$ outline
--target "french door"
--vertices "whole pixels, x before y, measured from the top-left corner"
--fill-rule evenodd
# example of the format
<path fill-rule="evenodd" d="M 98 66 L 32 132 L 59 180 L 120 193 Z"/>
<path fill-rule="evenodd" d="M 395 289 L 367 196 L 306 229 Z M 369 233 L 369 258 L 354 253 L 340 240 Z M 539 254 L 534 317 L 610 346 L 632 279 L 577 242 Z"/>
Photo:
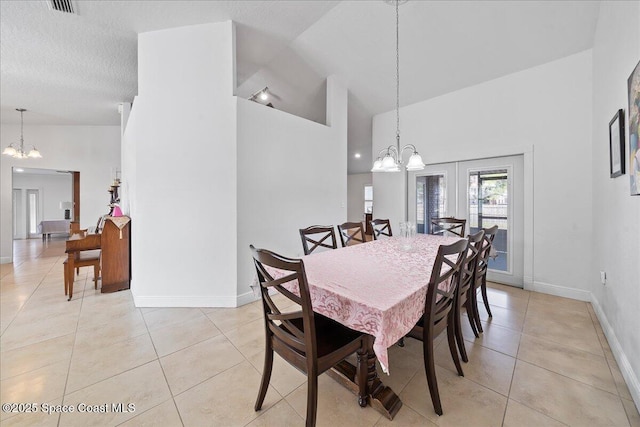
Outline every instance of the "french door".
<path fill-rule="evenodd" d="M 430 165 L 416 175 L 415 199 L 417 232 L 430 234 L 430 218 L 450 216 L 467 220 L 466 234 L 476 233 L 479 229 L 498 225 L 498 231 L 494 241 L 495 255 L 489 261 L 488 280 L 520 287 L 523 287 L 524 265 L 524 211 L 523 155 Z"/>

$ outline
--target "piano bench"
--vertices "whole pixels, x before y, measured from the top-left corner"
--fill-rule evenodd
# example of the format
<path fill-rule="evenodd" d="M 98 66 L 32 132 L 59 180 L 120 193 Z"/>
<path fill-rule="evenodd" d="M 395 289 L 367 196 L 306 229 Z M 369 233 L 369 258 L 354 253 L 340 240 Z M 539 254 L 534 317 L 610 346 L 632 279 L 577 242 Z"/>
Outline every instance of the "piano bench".
<path fill-rule="evenodd" d="M 97 284 L 100 274 L 100 266 L 101 250 L 89 250 L 87 251 L 80 251 L 75 254 L 75 258 L 73 261 L 74 266 L 78 271 L 80 267 L 93 266 L 94 268 L 94 289 L 97 289 Z M 63 262 L 64 266 L 64 275 L 65 295 L 72 294 L 73 290 L 74 274 L 73 270 L 69 271 L 68 264 L 68 259 Z"/>

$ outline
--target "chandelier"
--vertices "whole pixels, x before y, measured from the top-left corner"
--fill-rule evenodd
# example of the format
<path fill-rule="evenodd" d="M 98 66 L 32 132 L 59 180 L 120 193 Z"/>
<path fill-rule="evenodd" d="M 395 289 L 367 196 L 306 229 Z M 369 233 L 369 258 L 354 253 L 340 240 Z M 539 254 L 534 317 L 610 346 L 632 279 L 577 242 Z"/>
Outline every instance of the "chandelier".
<path fill-rule="evenodd" d="M 400 126 L 399 103 L 400 94 L 399 63 L 399 4 L 408 1 L 394 0 L 384 0 L 389 4 L 395 4 L 396 14 L 396 145 L 393 144 L 380 151 L 377 158 L 374 162 L 371 172 L 398 172 L 401 170 L 400 166 L 403 165 L 402 154 L 408 149 L 412 153 L 405 167 L 407 171 L 413 171 L 422 170 L 426 167 L 421 157 L 413 144 L 407 144 L 400 150 Z"/>
<path fill-rule="evenodd" d="M 14 158 L 20 159 L 33 158 L 42 158 L 42 156 L 38 150 L 32 144 L 31 149 L 28 153 L 24 149 L 23 126 L 23 113 L 28 110 L 21 108 L 17 108 L 16 111 L 19 111 L 21 115 L 21 128 L 20 143 L 18 147 L 17 147 L 12 143 L 3 150 L 2 154 L 10 156 Z"/>

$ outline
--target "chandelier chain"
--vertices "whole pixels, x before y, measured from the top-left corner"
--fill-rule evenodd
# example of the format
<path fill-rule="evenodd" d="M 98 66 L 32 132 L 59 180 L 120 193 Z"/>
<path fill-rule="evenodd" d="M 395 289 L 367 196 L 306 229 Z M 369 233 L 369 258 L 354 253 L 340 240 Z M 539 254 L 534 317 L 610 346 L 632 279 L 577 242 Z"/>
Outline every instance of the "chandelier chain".
<path fill-rule="evenodd" d="M 396 0 L 396 50 L 396 138 L 399 146 L 400 124 L 399 106 L 400 94 L 399 66 L 399 0 Z"/>
<path fill-rule="evenodd" d="M 22 151 L 24 146 L 23 131 L 23 114 L 25 110 L 24 109 L 20 109 L 21 117 L 21 140 L 20 138 L 21 145 L 21 149 Z"/>

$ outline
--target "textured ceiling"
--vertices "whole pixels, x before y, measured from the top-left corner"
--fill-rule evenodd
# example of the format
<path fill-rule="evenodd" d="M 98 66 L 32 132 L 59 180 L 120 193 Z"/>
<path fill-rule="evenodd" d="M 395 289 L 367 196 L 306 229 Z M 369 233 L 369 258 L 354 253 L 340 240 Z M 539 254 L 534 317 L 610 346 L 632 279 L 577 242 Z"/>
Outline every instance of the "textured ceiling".
<path fill-rule="evenodd" d="M 136 70 L 136 33 L 199 23 L 233 20 L 237 23 L 237 68 L 239 85 L 266 65 L 285 79 L 300 78 L 287 64 L 303 64 L 320 80 L 331 74 L 337 74 L 346 79 L 349 86 L 349 173 L 366 172 L 371 166 L 371 115 L 395 108 L 395 9 L 380 0 L 369 1 L 338 1 L 77 1 L 79 16 L 67 15 L 49 10 L 44 1 L 0 1 L 0 120 L 4 123 L 19 123 L 16 107 L 26 107 L 25 124 L 118 124 L 117 103 L 131 100 L 137 91 Z M 454 91 L 564 57 L 592 47 L 599 8 L 598 1 L 412 1 L 400 6 L 400 48 L 401 104 L 406 105 Z M 312 88 L 321 85 L 307 76 L 303 80 Z M 352 157 L 356 150 L 364 154 L 360 160 Z"/>
<path fill-rule="evenodd" d="M 19 123 L 19 115 L 14 109 L 20 106 L 29 110 L 25 115 L 25 124 L 65 124 L 118 125 L 120 120 L 116 105 L 125 101 L 131 101 L 137 92 L 137 33 L 186 25 L 232 20 L 237 23 L 237 59 L 238 81 L 241 82 L 271 60 L 294 39 L 335 5 L 335 1 L 75 1 L 78 16 L 50 10 L 45 1 L 0 1 L 0 118 L 3 123 Z"/>

